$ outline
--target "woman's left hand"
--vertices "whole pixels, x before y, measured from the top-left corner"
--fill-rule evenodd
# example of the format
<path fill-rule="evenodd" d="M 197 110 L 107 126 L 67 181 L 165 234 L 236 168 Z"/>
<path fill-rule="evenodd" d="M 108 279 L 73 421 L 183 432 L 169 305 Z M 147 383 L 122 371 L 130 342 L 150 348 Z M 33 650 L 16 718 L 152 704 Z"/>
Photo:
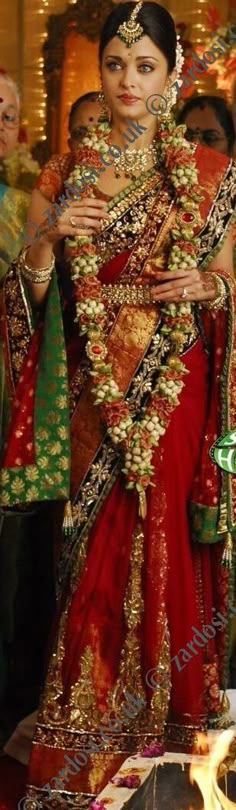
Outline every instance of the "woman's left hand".
<path fill-rule="evenodd" d="M 200 271 L 196 267 L 195 269 L 172 271 L 159 271 L 155 269 L 155 281 L 159 282 L 157 287 L 154 282 L 150 284 L 153 301 L 159 302 L 161 301 L 176 302 L 180 302 L 185 300 L 190 301 L 201 301 L 214 300 L 217 294 L 216 290 L 216 286 L 214 282 L 214 274 Z M 146 264 L 145 269 L 148 273 L 149 266 L 153 271 L 155 264 L 150 262 Z"/>

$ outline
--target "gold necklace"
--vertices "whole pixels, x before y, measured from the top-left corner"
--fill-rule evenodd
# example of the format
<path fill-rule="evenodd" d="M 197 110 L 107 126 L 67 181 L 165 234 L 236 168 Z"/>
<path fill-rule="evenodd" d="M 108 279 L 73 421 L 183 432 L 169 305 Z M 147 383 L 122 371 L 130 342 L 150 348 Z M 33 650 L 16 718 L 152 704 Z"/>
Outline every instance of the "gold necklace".
<path fill-rule="evenodd" d="M 134 179 L 146 170 L 151 159 L 154 166 L 157 162 L 157 147 L 152 144 L 142 149 L 126 149 L 118 156 L 113 158 L 114 162 L 115 177 L 118 178 L 123 174 L 128 178 Z"/>

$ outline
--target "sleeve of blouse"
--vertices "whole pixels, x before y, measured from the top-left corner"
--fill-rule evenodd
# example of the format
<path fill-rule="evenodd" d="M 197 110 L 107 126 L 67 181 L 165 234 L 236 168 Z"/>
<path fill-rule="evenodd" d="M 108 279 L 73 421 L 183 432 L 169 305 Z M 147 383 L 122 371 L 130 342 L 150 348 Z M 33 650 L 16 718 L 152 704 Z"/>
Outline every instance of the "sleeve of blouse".
<path fill-rule="evenodd" d="M 55 155 L 46 163 L 36 181 L 34 188 L 38 189 L 50 202 L 54 202 L 62 191 L 63 189 L 64 182 L 70 171 L 71 158 L 71 154 L 69 153 L 65 155 Z"/>

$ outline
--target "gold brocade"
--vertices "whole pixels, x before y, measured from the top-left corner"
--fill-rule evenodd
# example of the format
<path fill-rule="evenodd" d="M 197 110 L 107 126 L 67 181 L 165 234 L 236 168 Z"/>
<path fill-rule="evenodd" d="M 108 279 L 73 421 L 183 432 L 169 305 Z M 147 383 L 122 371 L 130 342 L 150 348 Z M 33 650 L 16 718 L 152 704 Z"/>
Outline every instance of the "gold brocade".
<path fill-rule="evenodd" d="M 43 724 L 51 726 L 60 726 L 67 725 L 70 718 L 70 709 L 68 705 L 63 706 L 61 701 L 63 693 L 62 666 L 64 657 L 64 641 L 69 608 L 71 597 L 71 592 L 70 590 L 64 609 L 59 628 L 58 635 L 55 647 L 56 651 L 52 655 L 44 690 L 43 700 L 39 712 L 39 727 L 42 726 L 41 730 L 38 734 L 41 742 L 44 737 Z M 80 545 L 80 550 L 71 580 L 71 589 L 73 592 L 73 584 L 78 583 L 84 564 L 86 558 L 87 542 L 87 537 L 86 535 Z M 59 730 L 59 735 L 56 739 L 53 731 L 53 738 L 56 744 L 63 744 L 63 737 Z"/>
<path fill-rule="evenodd" d="M 96 707 L 96 693 L 93 684 L 93 679 L 94 655 L 91 648 L 87 647 L 81 657 L 80 668 L 80 674 L 78 682 L 71 687 L 69 711 L 70 711 L 70 720 L 73 726 L 84 730 L 89 731 L 93 729 L 95 724 L 99 722 L 99 716 Z"/>
<path fill-rule="evenodd" d="M 163 178 L 161 174 L 153 170 L 140 177 L 138 181 L 133 181 L 122 193 L 117 195 L 108 205 L 109 215 L 109 223 L 96 238 L 96 245 L 98 261 L 100 266 L 102 265 L 123 249 L 132 249 L 135 241 L 144 233 L 148 218 L 152 211 L 158 191 L 159 212 L 156 209 L 156 227 L 162 220 L 162 211 L 161 206 L 166 198 L 163 194 Z M 97 190 L 97 196 L 101 197 L 101 192 Z"/>
<path fill-rule="evenodd" d="M 18 381 L 23 363 L 29 349 L 33 328 L 32 321 L 27 303 L 24 296 L 20 295 L 21 290 L 19 278 L 15 274 L 14 265 L 6 277 L 5 282 L 5 292 L 8 302 L 8 332 L 3 339 L 3 344 L 7 359 L 6 366 L 8 377 L 9 388 L 13 393 Z M 1 288 L 1 319 L 3 326 L 3 332 L 5 336 L 6 313 L 5 312 L 3 291 Z"/>
<path fill-rule="evenodd" d="M 110 695 L 109 702 L 118 717 L 123 698 L 124 701 L 124 690 L 128 688 L 132 690 L 135 684 L 135 692 L 138 697 L 144 698 L 145 693 L 143 687 L 141 669 L 141 634 L 142 618 L 144 607 L 142 595 L 142 570 L 144 555 L 143 544 L 144 546 L 144 536 L 142 527 L 139 523 L 135 530 L 132 542 L 132 547 L 130 565 L 130 573 L 124 601 L 124 611 L 127 628 L 127 634 L 124 646 L 120 656 L 120 666 L 119 675 L 115 686 Z M 142 720 L 139 713 L 131 724 L 132 730 L 143 725 L 146 719 L 144 711 Z"/>
<path fill-rule="evenodd" d="M 167 623 L 167 619 L 165 619 L 164 628 L 163 639 L 159 656 L 158 661 L 159 684 L 158 688 L 154 689 L 150 707 L 150 720 L 154 726 L 155 735 L 159 734 L 163 734 L 165 727 L 168 710 L 169 706 L 171 689 L 171 678 L 170 655 L 170 641 Z"/>

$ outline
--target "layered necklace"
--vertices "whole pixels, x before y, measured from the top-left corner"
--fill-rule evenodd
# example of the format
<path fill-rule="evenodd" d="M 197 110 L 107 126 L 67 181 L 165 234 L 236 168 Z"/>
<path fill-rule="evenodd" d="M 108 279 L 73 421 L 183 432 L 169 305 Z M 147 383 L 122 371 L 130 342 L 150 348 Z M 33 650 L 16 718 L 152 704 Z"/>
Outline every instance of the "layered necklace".
<path fill-rule="evenodd" d="M 161 365 L 151 394 L 146 405 L 142 408 L 139 419 L 132 415 L 129 405 L 114 379 L 112 363 L 108 362 L 105 331 L 106 312 L 102 297 L 102 285 L 98 278 L 99 266 L 97 249 L 92 236 L 82 236 L 67 239 L 69 254 L 71 258 L 71 274 L 74 285 L 74 295 L 76 302 L 76 320 L 79 326 L 80 334 L 87 335 L 86 352 L 90 362 L 90 371 L 93 381 L 94 404 L 99 408 L 101 418 L 113 443 L 122 453 L 126 489 L 136 489 L 139 496 L 139 515 L 146 518 L 146 489 L 152 482 L 154 470 L 152 457 L 160 439 L 165 433 L 173 411 L 179 403 L 179 398 L 187 371 L 180 357 L 187 337 L 193 334 L 192 306 L 190 302 L 162 304 L 160 334 L 168 337 L 170 352 Z M 171 233 L 171 244 L 167 270 L 174 270 L 195 268 L 197 264 L 198 238 L 194 235 L 196 226 L 200 225 L 199 203 L 202 198 L 199 191 L 197 170 L 192 147 L 183 138 L 184 127 L 178 127 L 169 119 L 160 123 L 156 141 L 152 147 L 152 154 L 159 157 L 167 178 L 168 186 L 172 187 L 177 209 L 175 223 Z M 68 182 L 80 186 L 86 166 L 101 169 L 100 154 L 106 154 L 109 148 L 110 126 L 104 123 L 92 129 L 83 139 L 79 155 L 80 164 L 75 166 Z M 94 187 L 97 183 L 97 176 L 86 189 L 85 196 L 94 196 Z"/>
<path fill-rule="evenodd" d="M 149 163 L 155 164 L 157 160 L 157 148 L 153 144 L 143 149 L 126 149 L 118 156 L 113 158 L 115 177 L 118 178 L 123 174 L 127 178 L 134 179 L 146 170 Z"/>

